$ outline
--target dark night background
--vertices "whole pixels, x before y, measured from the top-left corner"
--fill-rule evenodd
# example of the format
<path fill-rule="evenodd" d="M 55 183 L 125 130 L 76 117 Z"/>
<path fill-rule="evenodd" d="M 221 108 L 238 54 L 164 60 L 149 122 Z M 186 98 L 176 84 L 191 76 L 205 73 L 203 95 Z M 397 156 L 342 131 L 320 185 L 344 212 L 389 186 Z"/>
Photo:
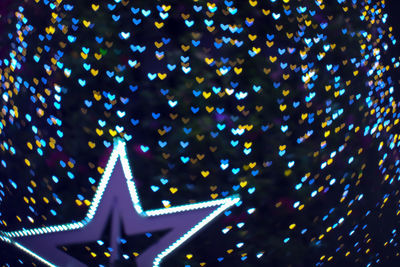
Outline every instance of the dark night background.
<path fill-rule="evenodd" d="M 393 26 L 393 31 L 396 37 L 400 36 L 400 1 L 392 0 L 388 0 L 390 1 L 386 1 L 387 8 L 386 11 L 388 13 L 389 17 L 389 25 Z M 395 56 L 399 56 L 400 54 L 400 47 L 398 44 L 392 54 Z M 400 77 L 397 78 L 400 79 Z"/>
<path fill-rule="evenodd" d="M 240 252 L 235 256 L 227 256 L 223 262 L 218 263 L 215 259 L 223 252 L 233 244 L 222 238 L 220 245 L 215 244 L 213 238 L 209 239 L 200 236 L 195 238 L 181 252 L 177 260 L 173 259 L 164 266 L 184 266 L 186 263 L 192 266 L 199 266 L 200 259 L 196 259 L 196 262 L 186 262 L 184 255 L 192 251 L 198 251 L 205 259 L 212 258 L 207 266 L 283 266 L 304 267 L 311 266 L 315 259 L 314 253 L 318 248 L 329 253 L 332 248 L 330 247 L 320 246 L 316 243 L 310 246 L 309 251 L 300 246 L 292 245 L 294 253 L 288 256 L 284 251 L 279 248 L 282 241 L 274 236 L 274 239 L 265 240 L 265 236 L 276 234 L 273 229 L 268 229 L 264 228 L 261 222 L 267 222 L 275 226 L 279 229 L 286 228 L 279 234 L 281 238 L 286 234 L 287 228 L 286 224 L 295 217 L 293 213 L 284 211 L 285 212 L 267 213 L 258 213 L 255 218 L 250 218 L 246 229 L 239 233 L 235 242 L 239 242 L 240 238 L 247 238 L 248 242 L 249 250 L 256 251 L 259 247 L 266 251 L 266 256 L 258 260 L 253 257 L 246 261 L 240 261 Z M 293 200 L 285 196 L 284 192 L 275 192 L 280 190 L 271 189 L 271 192 L 257 192 L 254 199 L 249 197 L 246 199 L 250 203 L 248 207 L 256 206 L 269 211 L 273 210 L 276 200 L 279 200 L 282 205 L 288 207 L 292 205 Z M 400 1 L 392 0 L 387 0 L 385 10 L 389 15 L 388 24 L 393 27 L 393 34 L 396 36 L 397 42 L 396 46 L 391 48 L 388 56 L 398 58 L 400 55 Z M 374 176 L 379 175 L 377 168 L 372 167 L 375 162 L 375 152 L 364 154 L 365 160 L 368 164 L 365 176 L 370 185 L 362 184 L 372 195 L 375 189 L 377 198 L 381 196 L 378 181 L 374 185 Z M 204 200 L 204 196 L 203 191 L 196 188 L 203 188 L 201 182 L 195 176 L 191 176 L 189 181 L 185 181 L 189 186 L 185 189 L 180 190 L 181 195 L 177 197 L 177 202 L 187 199 Z M 4 262 L 11 262 L 15 264 L 10 266 L 19 266 L 15 259 L 20 258 L 25 260 L 29 257 L 10 246 L 0 243 L 0 265 L 7 266 Z M 208 230 L 212 233 L 216 233 L 220 234 L 220 230 L 227 224 L 235 224 L 245 219 L 247 215 L 243 207 L 241 211 L 233 211 L 234 218 L 225 218 L 215 222 Z M 159 177 L 158 170 L 150 168 L 146 164 L 148 158 L 138 156 L 133 152 L 130 155 L 132 162 L 136 163 L 138 173 L 145 177 Z M 394 256 L 397 252 L 400 253 L 399 247 L 388 247 L 387 250 L 381 250 L 382 266 L 400 266 L 400 260 L 396 260 Z M 135 107 L 131 113 L 141 109 L 152 108 L 162 110 L 167 110 L 165 103 L 161 104 L 161 98 L 155 98 L 160 101 L 155 104 L 152 101 L 152 94 L 142 96 L 142 102 L 138 104 L 141 107 Z M 159 197 L 152 198 L 152 194 L 143 189 L 148 187 L 155 182 L 150 179 L 141 182 L 142 190 L 140 193 L 149 199 L 148 205 L 153 207 L 158 205 Z M 264 183 L 256 179 L 249 180 L 251 183 L 262 188 L 267 188 L 270 182 L 273 186 L 287 189 L 292 186 L 292 180 L 277 183 L 269 181 Z M 368 259 L 358 265 L 348 260 L 339 260 L 331 264 L 328 263 L 323 266 L 364 266 Z M 139 141 L 144 143 L 157 138 L 157 135 L 147 135 L 144 129 L 143 132 L 139 132 Z M 400 75 L 398 69 L 393 72 L 392 78 L 395 82 L 395 90 L 398 90 L 397 95 L 400 95 Z M 310 212 L 309 218 L 306 214 L 303 219 L 312 221 L 312 215 L 319 214 L 321 207 L 314 203 Z M 0 0 L 0 14 L 4 15 L 7 14 L 7 8 L 12 1 L 6 0 Z M 78 141 L 65 149 L 68 151 L 78 151 L 81 145 L 86 145 L 86 138 L 80 143 Z M 226 185 L 220 185 L 224 190 L 229 191 L 234 182 L 232 177 L 221 177 L 226 181 Z M 4 39 L 0 37 L 0 50 L 3 54 L 7 49 Z M 358 147 L 358 141 L 363 145 L 369 142 L 374 143 L 369 139 L 355 140 L 354 148 Z M 189 174 L 191 170 L 177 168 L 172 172 Z M 165 86 L 174 86 L 176 84 L 182 84 L 186 81 L 178 79 Z M 95 152 L 89 152 L 91 156 L 96 157 L 105 148 L 98 148 Z M 384 230 L 386 226 L 376 219 L 375 224 L 376 229 L 382 228 Z M 218 179 L 214 179 L 209 182 L 203 187 L 207 188 L 214 185 Z M 272 141 L 268 140 L 261 144 L 266 147 L 270 145 L 277 145 Z M 393 204 L 393 210 L 387 209 L 385 214 L 395 213 L 395 204 Z M 328 199 L 323 200 L 334 206 L 336 200 Z M 71 133 L 71 137 L 80 137 L 77 129 L 76 132 Z M 299 244 L 307 244 L 308 240 L 300 238 Z M 180 28 L 170 28 L 169 34 L 172 34 Z M 267 175 L 278 175 L 277 172 L 269 170 Z M 155 161 L 161 166 L 168 168 L 163 165 L 162 160 L 156 159 Z M 80 96 L 79 91 L 76 95 L 77 99 L 83 100 L 85 96 Z M 70 109 L 78 108 L 76 103 L 71 103 Z M 143 240 L 146 238 L 142 237 L 135 237 L 134 241 Z M 223 83 L 222 78 L 214 80 L 215 83 Z M 216 161 L 218 157 L 210 155 L 211 161 Z M 264 27 L 261 25 L 256 25 L 257 29 L 261 31 Z M 95 170 L 88 170 L 87 173 L 94 175 Z M 65 218 L 61 217 L 54 219 L 63 222 Z M 299 262 L 293 259 L 301 258 L 305 262 Z M 136 152 L 137 147 L 131 146 L 130 149 Z M 264 99 L 253 98 L 257 101 L 268 101 Z M 195 148 L 201 150 L 202 143 Z M 79 211 L 84 215 L 85 209 L 83 208 Z M 377 144 L 373 144 L 369 147 L 376 148 Z M 80 121 L 79 114 L 74 119 Z M 259 140 L 260 136 L 254 136 L 255 140 Z M 201 123 L 208 124 L 205 118 Z M 254 227 L 256 227 L 261 232 L 254 231 Z M 258 155 L 263 155 L 264 151 L 260 151 Z M 146 127 L 153 127 L 150 122 Z M 306 165 L 307 159 L 301 161 Z M 247 78 L 240 81 L 246 83 Z M 36 10 L 29 10 L 34 14 Z M 182 97 L 189 98 L 186 94 Z M 140 36 L 138 38 L 145 38 L 145 36 Z M 282 220 L 280 216 L 286 216 Z M 3 26 L 0 25 L 0 32 Z M 161 86 L 166 85 L 160 82 Z M 369 207 L 364 207 L 364 211 Z M 242 0 L 236 0 L 237 3 Z M 70 124 L 73 125 L 72 119 Z M 272 107 L 272 99 L 270 103 Z M 96 113 L 92 111 L 92 115 Z M 81 124 L 85 124 L 82 120 Z M 360 162 L 357 166 L 361 166 Z M 280 169 L 282 165 L 278 165 Z M 339 165 L 339 169 L 343 166 Z M 387 251 L 388 255 L 384 255 Z M 176 142 L 179 137 L 176 137 Z M 196 169 L 197 172 L 201 169 Z M 4 24 L 4 17 L 2 21 Z"/>

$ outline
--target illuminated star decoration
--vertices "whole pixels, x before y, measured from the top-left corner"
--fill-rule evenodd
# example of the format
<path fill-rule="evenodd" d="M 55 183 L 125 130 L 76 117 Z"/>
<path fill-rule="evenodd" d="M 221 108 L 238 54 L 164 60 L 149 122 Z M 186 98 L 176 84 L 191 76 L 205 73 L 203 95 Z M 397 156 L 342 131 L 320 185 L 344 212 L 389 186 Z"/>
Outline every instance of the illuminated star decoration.
<path fill-rule="evenodd" d="M 126 234 L 130 235 L 161 230 L 170 230 L 155 243 L 136 258 L 138 267 L 151 266 L 159 266 L 162 260 L 224 211 L 235 204 L 239 205 L 241 199 L 235 195 L 223 199 L 166 208 L 144 211 L 141 206 L 126 153 L 126 143 L 117 139 L 103 175 L 85 218 L 78 222 L 33 229 L 24 229 L 12 232 L 3 232 L 0 238 L 1 240 L 12 244 L 48 266 L 83 266 L 85 265 L 56 247 L 68 244 L 74 244 L 95 241 L 100 238 L 110 216 L 112 213 L 112 227 L 111 234 L 112 250 L 110 258 L 111 263 L 117 259 L 117 241 L 121 219 Z M 133 208 L 130 204 L 131 200 Z"/>

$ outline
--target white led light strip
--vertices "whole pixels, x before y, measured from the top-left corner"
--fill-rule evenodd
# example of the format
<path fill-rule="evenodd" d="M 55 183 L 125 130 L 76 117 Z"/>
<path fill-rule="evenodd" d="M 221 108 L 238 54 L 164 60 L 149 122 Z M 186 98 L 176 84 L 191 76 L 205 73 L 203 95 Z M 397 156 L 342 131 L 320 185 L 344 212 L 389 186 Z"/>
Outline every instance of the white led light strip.
<path fill-rule="evenodd" d="M 9 232 L 0 232 L 0 240 L 12 244 L 38 260 L 42 263 L 52 267 L 56 266 L 33 252 L 12 239 L 14 238 L 66 231 L 79 229 L 85 227 L 94 217 L 103 195 L 109 181 L 118 158 L 120 158 L 126 180 L 133 205 L 138 214 L 148 217 L 175 213 L 217 206 L 220 206 L 163 251 L 157 255 L 153 262 L 153 267 L 158 267 L 163 259 L 202 228 L 228 208 L 238 203 L 241 199 L 237 196 L 233 196 L 222 199 L 209 201 L 166 208 L 144 211 L 140 203 L 140 201 L 133 178 L 126 151 L 126 145 L 124 141 L 117 139 L 114 144 L 114 149 L 107 164 L 104 172 L 88 211 L 84 219 L 78 222 L 52 226 L 32 229 L 26 229 Z"/>
<path fill-rule="evenodd" d="M 158 267 L 163 259 L 164 258 L 174 250 L 182 244 L 197 232 L 221 213 L 228 208 L 235 204 L 239 202 L 240 198 L 232 198 L 226 202 L 197 224 L 181 237 L 164 250 L 164 251 L 157 255 L 153 262 L 153 267 Z M 207 202 L 203 203 L 206 204 Z"/>
<path fill-rule="evenodd" d="M 12 244 L 23 251 L 39 261 L 44 264 L 51 267 L 57 267 L 57 266 L 46 260 L 30 250 L 19 244 L 18 242 L 12 241 Z"/>

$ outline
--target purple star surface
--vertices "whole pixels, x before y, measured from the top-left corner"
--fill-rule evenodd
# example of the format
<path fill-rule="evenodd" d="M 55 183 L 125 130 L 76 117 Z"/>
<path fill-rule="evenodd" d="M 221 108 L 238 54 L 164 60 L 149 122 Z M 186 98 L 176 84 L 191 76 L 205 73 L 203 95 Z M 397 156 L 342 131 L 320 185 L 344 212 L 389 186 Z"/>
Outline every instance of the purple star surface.
<path fill-rule="evenodd" d="M 133 180 L 131 175 L 129 166 L 126 156 L 125 143 L 117 141 L 113 151 L 86 218 L 82 221 L 62 226 L 52 226 L 39 229 L 25 230 L 8 233 L 2 233 L 3 237 L 13 244 L 49 266 L 72 266 L 77 267 L 86 265 L 59 249 L 60 246 L 96 241 L 100 239 L 108 220 L 112 215 L 111 226 L 111 241 L 109 245 L 112 249 L 109 259 L 111 266 L 118 258 L 118 242 L 121 232 L 121 224 L 127 236 L 163 230 L 170 230 L 135 259 L 138 267 L 159 266 L 160 262 L 176 248 L 202 228 L 209 222 L 228 208 L 239 201 L 239 197 L 230 197 L 220 200 L 216 200 L 200 203 L 149 211 L 142 211 Z"/>

